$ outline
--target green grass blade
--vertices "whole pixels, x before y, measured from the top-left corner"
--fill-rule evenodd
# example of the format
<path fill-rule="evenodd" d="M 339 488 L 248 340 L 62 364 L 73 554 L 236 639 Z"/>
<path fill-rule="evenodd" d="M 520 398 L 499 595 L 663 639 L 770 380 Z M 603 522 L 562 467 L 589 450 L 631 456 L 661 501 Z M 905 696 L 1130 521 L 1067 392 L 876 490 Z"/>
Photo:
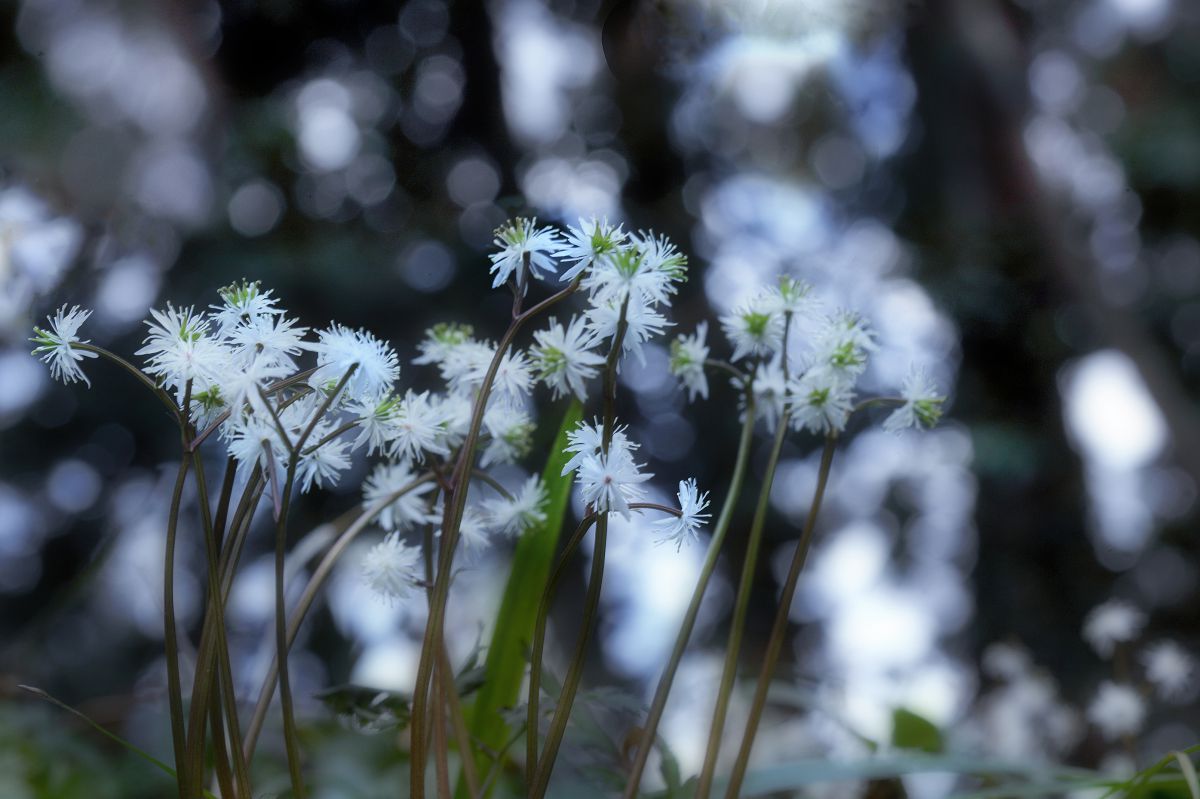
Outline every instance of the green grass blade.
<path fill-rule="evenodd" d="M 582 405 L 574 399 L 566 411 L 543 472 L 543 479 L 548 495 L 545 523 L 522 536 L 517 542 L 510 574 L 498 612 L 485 664 L 486 677 L 468 714 L 469 731 L 481 750 L 477 755 L 480 774 L 488 773 L 492 766 L 491 758 L 486 752 L 499 752 L 513 735 L 501 712 L 516 705 L 524 678 L 540 598 L 551 568 L 570 494 L 572 475 L 560 475 L 569 456 L 563 453 L 567 440 L 566 435 L 582 417 Z M 460 799 L 467 799 L 467 790 L 460 779 L 456 795 Z"/>
<path fill-rule="evenodd" d="M 176 771 L 164 762 L 115 734 L 90 718 L 85 714 L 36 687 L 19 684 L 19 688 L 75 716 L 104 736 L 108 738 L 134 754 L 155 766 L 173 779 L 178 780 Z M 204 796 L 208 799 L 217 799 L 209 792 L 204 790 Z"/>

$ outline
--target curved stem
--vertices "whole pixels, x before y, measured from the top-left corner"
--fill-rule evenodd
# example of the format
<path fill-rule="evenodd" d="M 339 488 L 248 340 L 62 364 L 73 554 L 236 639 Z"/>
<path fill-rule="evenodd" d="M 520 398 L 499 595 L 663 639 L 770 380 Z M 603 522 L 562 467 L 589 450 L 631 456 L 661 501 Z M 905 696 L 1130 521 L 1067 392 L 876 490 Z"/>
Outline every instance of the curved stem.
<path fill-rule="evenodd" d="M 176 619 L 174 603 L 174 565 L 179 513 L 190 459 L 185 457 L 181 461 L 171 501 L 164 551 L 163 597 L 165 654 L 167 667 L 168 693 L 175 761 L 181 799 L 187 799 L 184 788 L 189 776 L 186 764 L 186 742 L 178 650 Z"/>
<path fill-rule="evenodd" d="M 527 784 L 532 787 L 537 770 L 541 668 L 550 602 L 557 589 L 570 555 L 574 552 L 596 519 L 589 506 L 589 511 L 566 544 L 556 563 L 539 602 L 533 635 L 527 708 L 526 755 Z"/>
<path fill-rule="evenodd" d="M 698 579 L 667 664 L 660 678 L 647 718 L 624 794 L 625 799 L 636 797 L 644 770 L 656 739 L 657 731 L 678 668 L 695 625 L 703 598 L 716 564 L 730 525 L 744 479 L 753 437 L 755 412 L 753 392 L 749 387 L 746 392 L 747 405 L 733 473 L 723 506 L 712 536 Z"/>
<path fill-rule="evenodd" d="M 778 422 L 748 539 L 726 648 L 725 657 L 702 767 L 697 786 L 696 799 L 707 799 L 710 791 L 721 744 L 728 706 L 736 675 L 741 645 L 766 517 L 769 511 L 770 494 L 790 419 L 790 407 L 785 397 L 784 409 Z M 789 382 L 788 342 L 790 337 L 791 313 L 785 315 L 781 362 L 785 392 Z"/>
<path fill-rule="evenodd" d="M 473 466 L 485 409 L 501 359 L 525 322 L 569 296 L 578 288 L 580 281 L 579 277 L 570 285 L 514 318 L 498 345 L 473 406 L 472 418 L 451 479 L 451 490 L 446 499 L 437 574 L 414 686 L 411 723 L 414 730 L 423 730 L 426 720 L 432 672 L 439 662 L 434 653 L 440 650 L 445 611 L 449 593 L 452 563 L 469 487 L 468 473 Z M 422 735 L 413 735 L 410 768 L 410 799 L 423 799 L 425 792 L 424 777 L 426 761 L 425 743 Z"/>
<path fill-rule="evenodd" d="M 546 792 L 559 748 L 563 739 L 573 703 L 581 680 L 586 651 L 596 621 L 605 563 L 608 517 L 606 513 L 596 520 L 594 550 L 587 594 L 585 600 L 584 611 L 575 650 L 567 671 L 551 722 L 534 781 L 529 794 L 530 799 L 542 799 Z"/>
<path fill-rule="evenodd" d="M 581 679 L 587 647 L 596 618 L 605 564 L 608 523 L 608 513 L 603 511 L 598 514 L 596 522 L 592 566 L 584 608 L 584 614 L 574 654 L 568 668 L 551 721 L 543 751 L 530 790 L 530 799 L 540 799 L 545 795 Z M 603 413 L 602 452 L 607 458 L 615 430 L 616 375 L 628 327 L 627 316 L 630 298 L 627 293 L 621 306 L 617 324 L 606 360 L 603 378 Z"/>
<path fill-rule="evenodd" d="M 291 447 L 279 516 L 277 520 L 275 562 L 276 637 L 279 689 L 286 752 L 294 799 L 304 799 L 306 793 L 300 768 L 298 734 L 296 729 L 287 658 L 289 648 L 285 601 L 285 569 L 287 518 L 300 453 L 318 423 L 348 383 L 359 365 L 354 362 L 345 372 L 314 413 L 298 439 Z"/>
<path fill-rule="evenodd" d="M 184 414 L 179 407 L 162 388 L 143 372 L 128 361 L 105 348 L 86 343 L 75 342 L 72 346 L 81 350 L 90 352 L 106 359 L 123 369 L 156 395 L 171 412 L 177 422 L 183 424 Z"/>
<path fill-rule="evenodd" d="M 275 614 L 276 645 L 280 701 L 283 718 L 283 727 L 286 754 L 293 795 L 298 799 L 303 799 L 306 795 L 299 760 L 299 750 L 287 663 L 288 644 L 286 634 L 285 579 L 286 534 L 288 513 L 296 468 L 296 458 L 290 456 L 276 525 L 275 546 Z"/>
<path fill-rule="evenodd" d="M 768 689 L 780 656 L 786 634 L 791 607 L 799 577 L 810 549 L 816 522 L 824 496 L 829 476 L 837 438 L 832 434 L 827 437 L 822 454 L 814 496 L 801 537 L 798 542 L 781 594 L 777 610 L 741 743 L 731 775 L 726 794 L 727 799 L 736 799 L 739 795 L 753 744 L 765 705 Z"/>
<path fill-rule="evenodd" d="M 287 625 L 285 645 L 288 651 L 296 639 L 302 623 L 337 561 L 355 539 L 388 506 L 421 485 L 434 479 L 431 474 L 425 474 L 378 501 L 355 519 L 337 539 L 326 553 L 308 581 L 292 613 Z M 253 715 L 245 734 L 243 748 L 245 760 L 249 762 L 253 754 L 262 729 L 279 674 L 279 658 L 277 652 L 261 687 Z"/>
<path fill-rule="evenodd" d="M 506 501 L 512 501 L 515 497 L 500 483 L 481 469 L 474 469 L 472 472 L 472 477 L 483 482 L 503 497 Z"/>

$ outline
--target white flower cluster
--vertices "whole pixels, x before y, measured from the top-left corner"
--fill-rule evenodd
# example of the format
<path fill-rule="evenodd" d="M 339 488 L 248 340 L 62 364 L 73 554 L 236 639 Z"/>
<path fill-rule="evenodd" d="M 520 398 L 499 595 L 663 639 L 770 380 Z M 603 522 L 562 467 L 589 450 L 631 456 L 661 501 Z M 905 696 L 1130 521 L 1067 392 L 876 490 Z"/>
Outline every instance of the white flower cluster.
<path fill-rule="evenodd" d="M 1154 690 L 1160 699 L 1170 702 L 1185 703 L 1193 698 L 1195 691 L 1196 659 L 1183 647 L 1172 640 L 1159 640 L 1141 648 L 1137 653 L 1145 683 Z M 1094 608 L 1085 619 L 1082 632 L 1084 640 L 1102 657 L 1108 659 L 1117 657 L 1119 649 L 1133 646 L 1138 642 L 1148 621 L 1145 614 L 1131 603 L 1118 599 L 1112 599 Z M 1143 693 L 1136 686 L 1123 682 L 1108 681 L 1101 685 L 1088 709 L 1089 718 L 1107 739 L 1116 739 L 1139 732 L 1147 714 Z"/>
<path fill-rule="evenodd" d="M 787 415 L 793 428 L 820 434 L 841 433 L 854 409 L 856 386 L 867 366 L 868 358 L 877 347 L 872 329 L 860 316 L 846 311 L 823 312 L 807 284 L 784 276 L 777 285 L 763 290 L 719 319 L 732 351 L 730 362 L 748 361 L 748 378 L 754 394 L 756 413 L 772 429 Z M 916 367 L 904 381 L 899 397 L 886 399 L 898 406 L 884 423 L 885 430 L 898 431 L 912 427 L 932 427 L 940 418 L 944 400 L 924 371 Z M 670 367 L 692 399 L 709 396 L 705 367 L 710 363 L 706 324 L 700 324 L 694 334 L 679 336 L 671 345 Z M 808 332 L 808 346 L 800 352 L 790 348 L 790 333 L 802 327 Z"/>
<path fill-rule="evenodd" d="M 670 323 L 662 313 L 687 277 L 687 259 L 664 237 L 648 233 L 630 233 L 603 220 L 590 219 L 563 232 L 537 227 L 535 221 L 515 220 L 496 232 L 496 242 L 502 251 L 491 256 L 495 287 L 511 280 L 514 290 L 523 291 L 529 278 L 546 279 L 557 273 L 560 283 L 576 281 L 588 298 L 589 309 L 563 323 L 552 317 L 547 328 L 536 332 L 528 360 L 514 352 L 511 368 L 514 397 L 529 391 L 530 371 L 558 397 L 569 394 L 586 400 L 587 382 L 598 376 L 611 356 L 615 369 L 626 354 L 642 360 L 645 343 L 663 334 Z M 615 428 L 606 443 L 601 423 L 581 424 L 569 434 L 568 452 L 573 455 L 562 474 L 575 471 L 583 500 L 598 513 L 615 512 L 629 518 L 632 504 L 645 498 L 641 484 L 652 478 L 633 457 L 638 445 L 629 439 L 624 428 Z M 441 365 L 448 382 L 478 371 L 465 365 L 468 361 L 487 363 L 490 344 L 475 342 L 466 328 L 447 328 L 423 347 L 423 358 Z M 695 536 L 707 519 L 707 494 L 699 494 L 694 480 L 680 482 L 678 513 L 658 523 L 663 539 L 679 545 Z M 686 354 L 697 364 L 691 391 L 708 395 L 702 367 L 707 351 L 700 334 Z M 493 446 L 505 437 L 492 435 Z M 497 389 L 505 384 L 497 374 Z"/>
<path fill-rule="evenodd" d="M 991 644 L 983 653 L 982 672 L 996 684 L 983 694 L 961 733 L 973 746 L 999 757 L 1037 762 L 1063 756 L 1083 738 L 1085 726 L 1079 714 L 1062 699 L 1057 684 L 1047 671 L 1035 665 L 1027 650 L 1018 644 L 1005 642 Z"/>

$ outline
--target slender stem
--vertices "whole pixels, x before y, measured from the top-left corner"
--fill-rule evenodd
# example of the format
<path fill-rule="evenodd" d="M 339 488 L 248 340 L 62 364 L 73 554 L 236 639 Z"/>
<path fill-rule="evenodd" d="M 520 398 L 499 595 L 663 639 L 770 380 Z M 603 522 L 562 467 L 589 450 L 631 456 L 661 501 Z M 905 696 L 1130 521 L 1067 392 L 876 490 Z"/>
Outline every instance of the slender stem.
<path fill-rule="evenodd" d="M 291 449 L 277 522 L 275 546 L 275 592 L 276 610 L 275 619 L 279 690 L 289 774 L 295 799 L 304 799 L 306 793 L 300 768 L 298 735 L 296 729 L 287 658 L 289 648 L 285 599 L 285 564 L 287 533 L 287 519 L 299 456 L 316 425 L 345 387 L 357 368 L 357 364 L 351 364 L 334 388 L 326 396 Z M 272 408 L 272 415 L 279 421 Z"/>
<path fill-rule="evenodd" d="M 214 762 L 214 769 L 221 796 L 236 799 L 240 793 L 234 788 L 232 775 L 230 771 L 221 704 L 218 695 L 213 695 L 210 700 L 209 718 L 211 723 L 211 732 L 213 740 Z"/>
<path fill-rule="evenodd" d="M 229 685 L 233 684 L 224 620 L 224 605 L 220 574 L 220 556 L 210 506 L 204 467 L 199 451 L 185 451 L 185 457 L 191 458 L 196 484 L 207 558 L 208 603 L 197 658 L 196 671 L 194 677 L 187 752 L 189 763 L 190 793 L 195 793 L 201 787 L 204 759 L 205 713 L 209 711 L 209 698 L 217 688 L 218 675 Z M 237 725 L 236 703 L 233 696 L 227 692 L 223 695 L 226 702 L 224 714 L 232 725 Z M 246 782 L 245 769 L 239 767 L 239 784 Z"/>
<path fill-rule="evenodd" d="M 736 799 L 739 795 L 756 734 L 765 705 L 768 690 L 781 653 L 786 634 L 791 607 L 799 577 L 811 545 L 817 519 L 827 486 L 837 439 L 834 434 L 829 434 L 822 453 L 814 496 L 784 584 L 743 736 L 731 775 L 726 794 L 727 799 Z"/>
<path fill-rule="evenodd" d="M 450 782 L 447 752 L 448 751 L 445 712 L 441 701 L 437 702 L 432 715 L 435 757 L 435 768 L 437 792 L 439 799 L 450 799 L 452 794 Z M 433 688 L 435 695 L 442 697 L 446 691 L 445 684 L 448 678 L 452 680 L 452 672 L 445 668 L 439 668 L 434 671 L 433 678 Z"/>
<path fill-rule="evenodd" d="M 434 479 L 431 474 L 425 474 L 378 501 L 358 516 L 338 538 L 325 554 L 306 585 L 289 619 L 286 634 L 286 649 L 290 649 L 296 638 L 302 623 L 337 561 L 359 534 L 369 526 L 379 514 L 391 504 L 421 485 Z M 255 709 L 248 726 L 243 743 L 244 759 L 249 762 L 254 752 L 266 716 L 279 674 L 279 660 L 277 652 L 261 687 Z"/>
<path fill-rule="evenodd" d="M 570 555 L 577 548 L 596 518 L 589 505 L 589 510 L 564 548 L 543 591 L 538 607 L 533 634 L 527 708 L 526 747 L 526 767 L 527 785 L 532 786 L 537 772 L 538 750 L 538 738 L 540 726 L 540 686 L 546 627 L 550 603 L 563 574 Z"/>
<path fill-rule="evenodd" d="M 747 542 L 747 547 L 740 577 L 725 655 L 724 663 L 713 713 L 703 765 L 697 786 L 696 799 L 705 799 L 710 792 L 730 698 L 737 671 L 738 659 L 748 613 L 750 596 L 757 566 L 765 520 L 768 513 L 771 488 L 786 434 L 788 420 L 786 411 L 778 424 Z"/>
<path fill-rule="evenodd" d="M 727 361 L 715 359 L 706 359 L 703 364 L 708 367 L 718 369 L 726 372 L 738 380 L 744 382 L 748 379 L 748 375 Z"/>
<path fill-rule="evenodd" d="M 454 554 L 469 487 L 468 473 L 473 466 L 485 409 L 501 359 L 525 322 L 569 296 L 578 288 L 580 281 L 579 277 L 567 287 L 520 314 L 512 321 L 498 345 L 473 406 L 472 417 L 451 481 L 452 489 L 446 500 L 437 577 L 422 645 L 414 687 L 411 724 L 413 730 L 423 730 L 426 722 L 432 672 L 439 662 L 434 653 L 439 652 Z M 423 799 L 425 791 L 424 778 L 426 755 L 423 735 L 412 735 L 412 747 L 410 763 L 410 799 Z"/>
<path fill-rule="evenodd" d="M 181 460 L 171 501 L 164 551 L 163 599 L 165 652 L 168 682 L 168 693 L 176 769 L 181 799 L 188 799 L 184 791 L 188 776 L 185 756 L 186 742 L 178 650 L 176 619 L 174 603 L 174 565 L 178 523 L 181 501 L 190 459 L 185 457 Z"/>
<path fill-rule="evenodd" d="M 190 442 L 189 449 L 196 449 L 214 432 L 219 428 L 222 423 L 228 419 L 231 414 L 230 409 L 226 409 L 219 414 L 205 429 Z M 306 379 L 315 373 L 316 369 L 312 368 L 298 373 L 275 383 L 265 389 L 265 393 L 270 395 Z"/>
<path fill-rule="evenodd" d="M 591 571 L 582 620 L 574 654 L 569 665 L 550 725 L 534 781 L 529 794 L 532 799 L 542 799 L 546 793 L 559 748 L 563 739 L 573 703 L 580 683 L 587 647 L 596 621 L 605 563 L 608 520 L 608 514 L 598 517 L 595 527 L 595 538 Z"/>
<path fill-rule="evenodd" d="M 695 625 L 704 595 L 714 570 L 731 522 L 744 480 L 752 442 L 755 419 L 754 394 L 751 386 L 746 387 L 746 410 L 733 473 L 722 509 L 714 530 L 703 565 L 669 659 L 659 682 L 647 718 L 624 795 L 628 799 L 636 797 L 644 770 L 656 739 L 657 732 L 676 673 Z"/>
<path fill-rule="evenodd" d="M 81 350 L 90 352 L 107 359 L 120 367 L 140 382 L 159 398 L 172 413 L 177 422 L 183 424 L 184 414 L 167 393 L 155 382 L 139 369 L 126 360 L 104 348 L 86 343 L 72 343 L 72 346 Z"/>
<path fill-rule="evenodd" d="M 483 482 L 503 497 L 506 501 L 511 501 L 515 498 L 503 485 L 484 471 L 480 469 L 476 469 L 472 471 L 472 477 Z"/>
<path fill-rule="evenodd" d="M 343 434 L 353 429 L 359 425 L 359 420 L 353 420 L 345 423 L 323 437 L 320 440 L 304 449 L 302 454 L 307 455 L 317 451 L 322 446 L 337 438 Z"/>
<path fill-rule="evenodd" d="M 765 524 L 769 509 L 770 494 L 790 419 L 790 408 L 785 399 L 785 406 L 777 425 L 748 540 L 738 587 L 727 646 L 703 763 L 696 790 L 696 799 L 708 799 L 722 740 L 728 706 L 737 671 L 738 661 Z M 781 359 L 785 388 L 789 377 L 788 344 L 790 334 L 791 314 L 786 314 Z"/>
<path fill-rule="evenodd" d="M 568 668 L 551 721 L 544 747 L 530 792 L 531 799 L 540 799 L 545 795 L 581 679 L 584 662 L 591 631 L 595 624 L 605 565 L 608 524 L 608 513 L 602 511 L 596 520 L 591 574 L 585 599 L 584 614 L 574 654 Z M 617 324 L 606 361 L 603 379 L 603 417 L 602 450 L 604 457 L 608 456 L 615 429 L 616 375 L 623 348 L 623 342 L 628 329 L 627 316 L 630 297 L 627 293 L 621 306 Z"/>
<path fill-rule="evenodd" d="M 285 579 L 286 531 L 291 492 L 294 483 L 296 458 L 292 457 L 289 461 L 276 528 L 275 545 L 275 613 L 276 644 L 280 701 L 282 711 L 285 746 L 292 791 L 296 799 L 303 799 L 306 795 L 299 763 L 299 749 L 295 727 L 295 722 L 287 663 L 288 643 L 286 637 Z"/>
<path fill-rule="evenodd" d="M 462 774 L 466 783 L 468 799 L 477 799 L 481 796 L 479 779 L 470 737 L 457 687 L 453 679 L 442 683 L 444 695 L 460 756 Z M 453 674 L 448 655 L 444 646 L 441 655 L 443 673 Z"/>

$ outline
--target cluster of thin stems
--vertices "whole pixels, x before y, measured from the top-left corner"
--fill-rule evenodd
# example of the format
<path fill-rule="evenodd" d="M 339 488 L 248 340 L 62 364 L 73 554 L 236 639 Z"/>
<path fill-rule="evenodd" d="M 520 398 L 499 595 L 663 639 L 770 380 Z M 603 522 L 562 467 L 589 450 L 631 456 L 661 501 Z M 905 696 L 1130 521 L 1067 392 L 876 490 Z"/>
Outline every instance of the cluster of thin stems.
<path fill-rule="evenodd" d="M 339 529 L 289 612 L 286 603 L 288 564 L 288 518 L 299 457 L 322 443 L 308 441 L 320 421 L 334 406 L 356 367 L 341 375 L 296 439 L 291 441 L 279 419 L 280 410 L 314 389 L 305 382 L 312 372 L 303 372 L 265 389 L 261 398 L 289 454 L 282 464 L 264 443 L 264 465 L 253 469 L 235 501 L 236 463 L 229 457 L 215 501 L 210 492 L 200 446 L 224 420 L 223 415 L 199 431 L 190 416 L 190 382 L 180 403 L 128 362 L 101 347 L 78 345 L 118 364 L 156 394 L 180 426 L 181 458 L 171 499 L 165 546 L 163 609 L 172 742 L 181 799 L 200 799 L 208 784 L 223 797 L 251 798 L 250 765 L 277 687 L 292 796 L 307 796 L 287 656 L 303 622 L 342 553 L 389 505 L 425 483 L 436 484 L 429 503 L 442 502 L 442 533 L 436 544 L 432 523 L 425 530 L 426 593 L 429 609 L 413 692 L 410 734 L 409 797 L 424 798 L 429 755 L 433 755 L 437 797 L 452 797 L 449 754 L 451 737 L 460 755 L 460 796 L 477 799 L 488 794 L 502 771 L 506 752 L 490 752 L 491 772 L 480 775 L 445 641 L 444 627 L 459 533 L 471 484 L 479 479 L 506 496 L 505 489 L 475 467 L 483 417 L 501 360 L 527 322 L 575 292 L 579 279 L 526 311 L 522 309 L 526 288 L 515 285 L 512 317 L 477 394 L 466 436 L 457 451 L 365 510 L 348 512 L 336 523 Z M 588 643 L 595 628 L 605 565 L 609 515 L 590 506 L 556 560 L 539 603 L 532 643 L 525 731 L 525 775 L 528 797 L 545 797 L 582 677 Z M 268 488 L 275 519 L 275 654 L 246 725 L 241 722 L 226 633 L 225 606 L 254 515 Z M 676 673 L 688 645 L 705 593 L 725 544 L 747 475 L 756 415 L 752 376 L 715 360 L 708 365 L 733 372 L 739 379 L 745 411 L 734 468 L 693 593 L 636 744 L 624 796 L 636 797 Z M 712 792 L 768 510 L 772 484 L 789 425 L 787 405 L 775 432 L 749 533 L 725 653 L 725 659 L 696 796 L 705 799 Z M 724 784 L 727 798 L 739 795 L 771 681 L 787 638 L 788 613 L 811 542 L 830 472 L 837 436 L 828 435 L 822 453 L 814 496 L 783 587 L 734 765 Z M 185 491 L 189 476 L 195 486 L 206 559 L 207 596 L 188 708 L 184 704 L 174 592 L 175 561 Z M 540 707 L 546 626 L 552 600 L 574 554 L 588 533 L 594 531 L 589 580 L 576 643 L 543 739 Z M 626 333 L 626 301 L 603 369 L 602 450 L 606 456 L 615 431 L 616 376 Z M 630 508 L 680 514 L 677 509 L 651 503 L 631 503 Z M 787 384 L 789 313 L 786 318 L 782 363 Z"/>

